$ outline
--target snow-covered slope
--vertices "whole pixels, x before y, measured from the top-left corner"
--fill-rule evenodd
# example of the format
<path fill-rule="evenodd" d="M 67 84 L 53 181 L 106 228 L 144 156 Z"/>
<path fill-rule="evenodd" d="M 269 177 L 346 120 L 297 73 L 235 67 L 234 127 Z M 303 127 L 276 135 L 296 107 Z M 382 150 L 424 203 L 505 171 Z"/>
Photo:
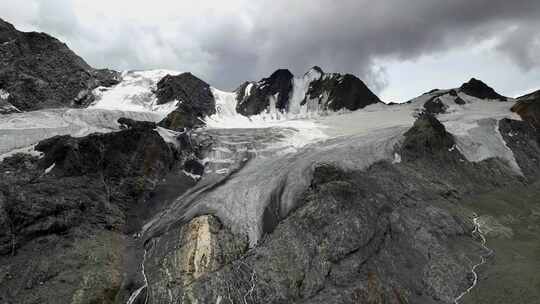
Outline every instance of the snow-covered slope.
<path fill-rule="evenodd" d="M 146 71 L 127 71 L 122 73 L 122 79 L 120 83 L 112 87 L 100 87 L 94 90 L 94 94 L 97 100 L 88 108 L 115 110 L 145 112 L 153 112 L 165 116 L 175 109 L 178 101 L 160 105 L 157 104 L 157 99 L 154 93 L 157 84 L 165 75 L 178 75 L 180 72 L 168 70 L 150 70 Z"/>

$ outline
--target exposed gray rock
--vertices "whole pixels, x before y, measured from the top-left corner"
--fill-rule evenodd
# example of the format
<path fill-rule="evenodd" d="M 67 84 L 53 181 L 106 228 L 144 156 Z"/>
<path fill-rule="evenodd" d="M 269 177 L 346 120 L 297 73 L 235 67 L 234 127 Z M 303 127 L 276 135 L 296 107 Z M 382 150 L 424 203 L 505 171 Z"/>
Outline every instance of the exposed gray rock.
<path fill-rule="evenodd" d="M 432 98 L 428 100 L 428 101 L 424 103 L 424 108 L 426 112 L 435 115 L 445 113 L 447 109 L 447 106 L 442 102 L 440 98 L 436 97 L 437 98 Z M 459 97 L 456 98 L 456 103 L 459 104 L 461 103 L 457 100 Z"/>
<path fill-rule="evenodd" d="M 196 300 L 192 295 L 191 284 L 200 279 L 208 276 L 234 261 L 246 252 L 248 244 L 246 238 L 234 234 L 222 225 L 216 217 L 208 215 L 195 218 L 185 225 L 179 228 L 173 229 L 158 238 L 153 239 L 147 244 L 146 275 L 150 280 L 148 297 L 152 303 L 169 303 L 173 302 L 190 303 Z"/>
<path fill-rule="evenodd" d="M 91 91 L 98 86 L 110 86 L 119 82 L 119 73 L 109 70 L 98 70 L 91 67 L 81 58 L 74 53 L 62 42 L 44 33 L 29 32 L 27 33 L 18 31 L 10 24 L 0 19 L 0 89 L 8 93 L 7 103 L 22 111 L 54 107 L 83 107 L 88 105 L 95 99 Z"/>
<path fill-rule="evenodd" d="M 452 135 L 446 131 L 444 126 L 431 114 L 423 112 L 415 122 L 412 128 L 405 133 L 405 139 L 402 146 L 401 158 L 407 160 L 414 160 L 433 157 L 444 156 L 451 156 L 458 157 L 459 152 L 455 151 L 455 153 L 449 154 L 449 150 L 456 144 Z"/>
<path fill-rule="evenodd" d="M 248 82 L 241 85 L 237 91 L 237 96 L 238 102 L 236 110 L 239 113 L 247 116 L 259 114 L 268 109 L 270 105 L 270 100 L 268 99 L 272 96 L 277 96 L 275 107 L 279 110 L 286 111 L 293 88 L 293 75 L 288 69 L 278 69 L 269 77 L 263 79 L 256 83 Z M 250 91 L 246 91 L 248 87 Z"/>
<path fill-rule="evenodd" d="M 190 73 L 185 73 L 175 76 L 167 75 L 157 83 L 157 89 L 155 93 L 158 99 L 159 104 L 167 103 L 176 100 L 179 102 L 178 107 L 163 120 L 159 124 L 164 127 L 175 130 L 198 127 L 203 125 L 202 118 L 209 116 L 215 113 L 215 100 L 209 85 Z"/>
<path fill-rule="evenodd" d="M 520 115 L 522 119 L 526 121 L 534 127 L 535 129 L 540 130 L 540 90 L 535 92 L 519 97 L 516 103 L 512 108 L 512 111 Z"/>
<path fill-rule="evenodd" d="M 320 98 L 320 96 L 327 96 L 326 103 L 321 105 L 321 108 L 325 110 L 337 111 L 343 109 L 352 111 L 363 108 L 368 105 L 381 102 L 381 100 L 366 86 L 364 82 L 355 76 L 350 74 L 343 75 L 336 73 L 324 74 L 324 76 L 319 79 L 312 82 L 306 94 L 306 100 Z"/>
<path fill-rule="evenodd" d="M 0 162 L 0 266 L 0 303 L 125 303 L 134 284 L 138 263 L 136 243 L 130 236 L 139 230 L 142 222 L 188 188 L 194 185 L 192 179 L 182 173 L 182 154 L 164 141 L 160 135 L 146 124 L 130 121 L 131 127 L 122 131 L 105 134 L 94 134 L 80 138 L 57 136 L 39 143 L 35 149 L 44 153 L 41 159 L 23 154 L 17 154 Z"/>
<path fill-rule="evenodd" d="M 499 128 L 500 132 L 503 137 L 506 144 L 513 152 L 515 158 L 524 175 L 532 182 L 540 179 L 538 168 L 540 164 L 540 132 L 525 121 L 519 121 L 508 119 L 502 119 L 499 123 Z"/>

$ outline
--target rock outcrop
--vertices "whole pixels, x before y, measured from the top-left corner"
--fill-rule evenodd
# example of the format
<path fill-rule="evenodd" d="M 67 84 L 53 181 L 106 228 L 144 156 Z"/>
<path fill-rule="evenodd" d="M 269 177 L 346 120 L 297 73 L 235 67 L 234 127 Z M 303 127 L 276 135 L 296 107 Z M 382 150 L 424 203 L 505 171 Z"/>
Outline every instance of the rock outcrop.
<path fill-rule="evenodd" d="M 431 114 L 423 112 L 415 122 L 412 128 L 407 131 L 404 135 L 405 139 L 402 146 L 401 158 L 405 160 L 413 160 L 425 158 L 449 155 L 449 151 L 455 146 L 455 142 L 453 136 L 445 130 L 445 127 Z M 453 154 L 456 155 L 457 151 Z"/>
<path fill-rule="evenodd" d="M 215 113 L 215 100 L 209 85 L 190 73 L 185 73 L 175 76 L 167 75 L 158 82 L 157 89 L 155 93 L 158 99 L 158 104 L 163 104 L 176 100 L 179 102 L 177 108 L 172 112 L 162 121 L 159 124 L 164 127 L 175 130 L 198 127 L 203 125 L 202 118 L 209 116 Z"/>
<path fill-rule="evenodd" d="M 425 101 L 424 106 L 425 112 L 435 115 L 445 113 L 448 107 L 442 102 L 440 98 L 437 97 L 429 99 L 426 103 Z M 456 101 L 457 105 L 458 104 L 460 102 Z"/>
<path fill-rule="evenodd" d="M 499 94 L 492 88 L 483 82 L 472 77 L 468 82 L 463 84 L 459 89 L 462 92 L 468 95 L 482 99 L 487 99 L 503 101 L 507 101 L 508 98 Z"/>
<path fill-rule="evenodd" d="M 232 233 L 213 215 L 204 215 L 195 218 L 186 224 L 179 228 L 171 230 L 158 238 L 152 239 L 148 244 L 145 267 L 147 270 L 146 274 L 149 280 L 149 297 L 153 303 L 166 303 L 177 300 L 181 303 L 191 303 L 197 300 L 192 293 L 191 284 L 205 278 L 239 258 L 246 252 L 248 243 L 246 238 Z"/>
<path fill-rule="evenodd" d="M 540 91 L 535 91 L 535 92 L 522 96 L 518 98 L 516 103 L 511 110 L 521 116 L 523 120 L 527 121 L 530 124 L 537 130 L 540 130 Z"/>
<path fill-rule="evenodd" d="M 0 109 L 9 108 L 13 111 L 24 111 L 55 107 L 83 107 L 89 105 L 94 99 L 91 91 L 98 86 L 110 86 L 119 82 L 119 73 L 109 70 L 99 70 L 91 67 L 64 44 L 58 40 L 44 33 L 28 32 L 20 32 L 12 25 L 0 19 L 0 88 L 8 98 L 0 98 Z M 5 113 L 9 111 L 0 110 Z"/>
<path fill-rule="evenodd" d="M 239 113 L 247 116 L 259 114 L 268 109 L 271 104 L 270 99 L 274 98 L 274 103 L 272 106 L 281 111 L 286 110 L 293 87 L 292 83 L 294 76 L 288 69 L 279 69 L 273 73 L 270 77 L 262 79 L 261 81 L 255 83 L 251 82 L 247 82 L 241 85 L 237 91 L 237 97 L 238 101 L 236 110 Z"/>
<path fill-rule="evenodd" d="M 348 110 L 353 111 L 364 107 L 368 105 L 381 102 L 381 100 L 366 86 L 364 82 L 355 76 L 350 74 L 346 74 L 342 75 L 337 73 L 324 74 L 321 78 L 317 79 L 310 83 L 304 102 L 310 99 L 320 99 L 322 109 L 334 111 L 342 110 Z"/>

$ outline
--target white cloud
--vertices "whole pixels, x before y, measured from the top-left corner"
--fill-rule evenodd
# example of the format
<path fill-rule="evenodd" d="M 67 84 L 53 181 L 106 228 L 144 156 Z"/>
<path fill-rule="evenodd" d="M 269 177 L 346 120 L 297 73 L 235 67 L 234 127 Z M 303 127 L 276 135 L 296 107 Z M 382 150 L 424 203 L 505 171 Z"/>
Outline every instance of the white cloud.
<path fill-rule="evenodd" d="M 319 0 L 262 0 L 258 1 L 236 0 L 227 1 L 145 0 L 28 0 L 22 1 L 0 0 L 1 16 L 23 30 L 36 30 L 48 32 L 64 41 L 93 66 L 120 69 L 166 68 L 192 72 L 219 87 L 230 89 L 244 80 L 253 80 L 267 75 L 277 68 L 288 67 L 295 73 L 301 73 L 313 65 L 319 65 L 328 71 L 355 73 L 379 91 L 388 84 L 386 92 L 392 91 L 391 95 L 404 99 L 412 91 L 424 91 L 422 77 L 441 81 L 458 78 L 462 81 L 480 71 L 491 71 L 490 66 L 479 66 L 452 70 L 453 76 L 432 77 L 436 67 L 448 65 L 448 60 L 437 65 L 431 60 L 416 59 L 443 54 L 448 58 L 478 57 L 471 47 L 500 37 L 500 44 L 489 48 L 513 60 L 478 61 L 488 65 L 506 65 L 502 69 L 522 73 L 516 67 L 516 63 L 532 77 L 537 69 L 540 42 L 533 40 L 524 47 L 515 41 L 527 39 L 526 33 L 535 32 L 534 21 L 540 12 L 540 2 L 533 0 L 477 0 L 473 2 L 466 0 L 441 1 L 413 0 L 405 2 L 398 0 L 375 1 L 359 0 L 343 0 L 338 3 Z M 512 25 L 521 30 L 514 32 L 504 31 Z M 409 74 L 407 78 L 399 78 L 400 73 Z M 401 72 L 400 65 L 408 70 Z"/>

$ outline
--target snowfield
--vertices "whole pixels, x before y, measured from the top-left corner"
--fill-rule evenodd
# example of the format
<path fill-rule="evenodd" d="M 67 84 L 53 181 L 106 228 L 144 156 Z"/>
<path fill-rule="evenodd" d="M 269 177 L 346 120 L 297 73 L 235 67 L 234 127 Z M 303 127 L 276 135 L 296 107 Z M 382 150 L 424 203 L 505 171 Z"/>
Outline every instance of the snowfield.
<path fill-rule="evenodd" d="M 175 109 L 178 101 L 174 101 L 166 104 L 158 105 L 156 96 L 153 92 L 160 79 L 167 75 L 179 75 L 181 72 L 166 70 L 153 70 L 149 71 L 127 71 L 122 73 L 122 80 L 119 84 L 109 88 L 101 87 L 95 89 L 94 94 L 97 100 L 88 108 L 126 111 L 145 112 L 151 112 L 159 114 L 164 118 L 169 113 Z"/>

